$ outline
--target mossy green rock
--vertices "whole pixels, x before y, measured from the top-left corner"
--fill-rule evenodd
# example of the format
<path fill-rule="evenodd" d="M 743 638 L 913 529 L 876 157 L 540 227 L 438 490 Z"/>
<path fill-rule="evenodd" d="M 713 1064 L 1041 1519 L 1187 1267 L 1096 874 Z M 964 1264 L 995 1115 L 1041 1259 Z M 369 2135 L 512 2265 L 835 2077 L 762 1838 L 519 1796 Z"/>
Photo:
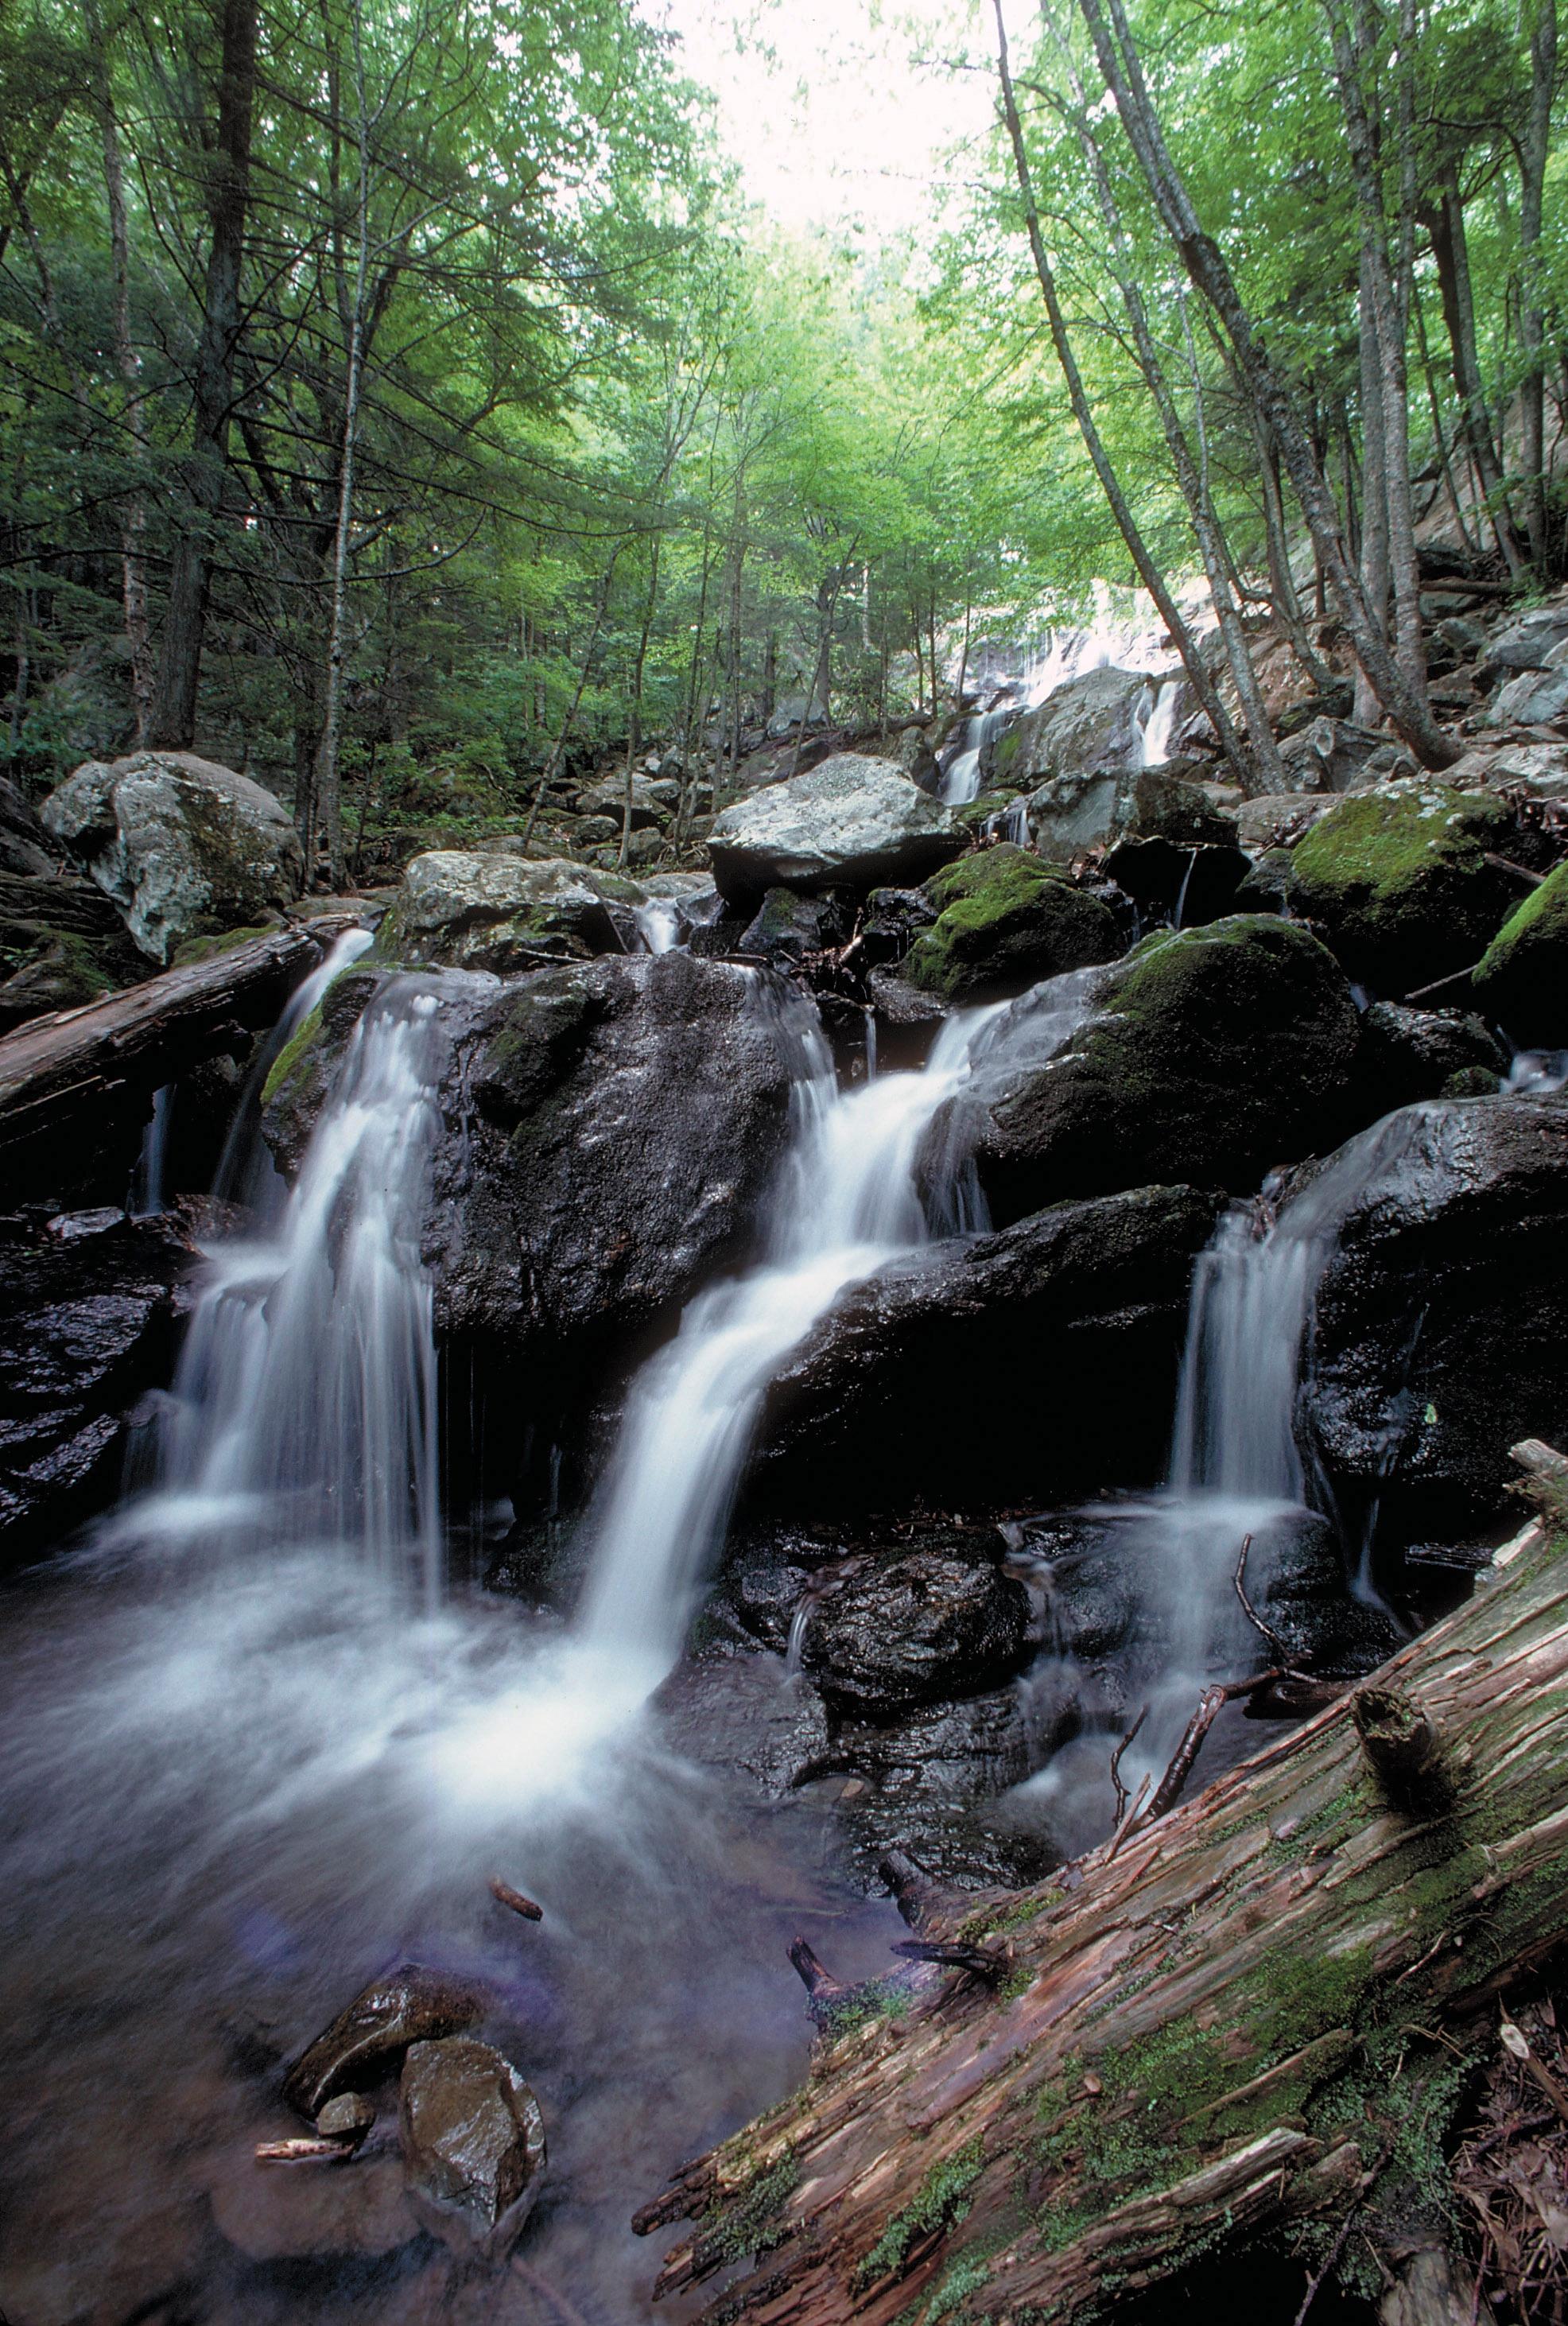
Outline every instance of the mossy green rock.
<path fill-rule="evenodd" d="M 923 893 L 939 912 L 934 926 L 914 942 L 905 972 L 914 984 L 951 999 L 971 1001 L 1017 991 L 1040 979 L 1114 959 L 1119 942 L 1115 915 L 1101 899 L 1074 886 L 1063 873 L 1021 848 L 1005 844 L 967 856 L 926 882 Z"/>
<path fill-rule="evenodd" d="M 1347 796 L 1318 822 L 1295 848 L 1292 861 L 1292 901 L 1297 912 L 1321 925 L 1349 973 L 1387 998 L 1398 998 L 1473 963 L 1509 906 L 1512 891 L 1508 876 L 1487 861 L 1488 852 L 1503 849 L 1512 819 L 1499 800 L 1424 778 L 1410 778 Z"/>
<path fill-rule="evenodd" d="M 1359 1020 L 1343 972 L 1325 947 L 1302 926 L 1270 916 L 1238 916 L 1191 931 L 1151 935 L 1107 976 L 1082 1026 L 1055 1056 L 1020 1065 L 1002 1042 L 973 1075 L 966 1099 L 980 1180 L 997 1223 L 1019 1219 L 1047 1203 L 1155 1182 L 1250 1189 L 1268 1167 L 1310 1151 L 1344 1094 L 1358 1044 Z"/>
<path fill-rule="evenodd" d="M 1478 999 L 1517 1042 L 1528 1047 L 1568 1047 L 1568 861 L 1558 865 L 1517 907 L 1493 938 L 1477 967 L 1473 982 Z"/>

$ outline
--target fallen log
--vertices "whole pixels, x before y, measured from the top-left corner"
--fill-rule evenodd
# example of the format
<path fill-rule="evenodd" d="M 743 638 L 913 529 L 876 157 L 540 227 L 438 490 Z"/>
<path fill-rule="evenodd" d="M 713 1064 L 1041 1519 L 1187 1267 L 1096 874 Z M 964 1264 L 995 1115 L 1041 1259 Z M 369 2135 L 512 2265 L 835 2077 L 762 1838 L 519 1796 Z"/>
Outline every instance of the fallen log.
<path fill-rule="evenodd" d="M 0 1040 L 0 1154 L 57 1139 L 84 1114 L 91 1113 L 98 1129 L 105 1108 L 116 1114 L 143 1107 L 153 1091 L 224 1047 L 237 1031 L 254 1031 L 273 1023 L 292 987 L 322 959 L 325 946 L 352 923 L 352 916 L 325 916 L 307 924 L 291 924 L 80 1007 L 37 1018 Z"/>
<path fill-rule="evenodd" d="M 1010 1973 L 998 1989 L 951 1977 L 903 2012 L 870 2014 L 817 2055 L 808 2087 L 692 2164 L 636 2219 L 644 2231 L 685 2218 L 697 2225 L 667 2256 L 657 2290 L 668 2293 L 751 2257 L 706 2317 L 776 2326 L 894 2326 L 894 2321 L 1074 2321 L 1167 2278 L 1221 2242 L 1284 2236 L 1317 2268 L 1353 2208 L 1357 2233 L 1397 2258 L 1446 2176 L 1442 2143 L 1473 2062 L 1496 2053 L 1498 1997 L 1563 1941 L 1568 1905 L 1568 1768 L 1559 1735 L 1568 1679 L 1568 1559 L 1550 1521 L 1519 1538 L 1465 1607 L 1404 1650 L 1363 1687 L 1165 1817 L 1099 1848 L 1053 1884 L 950 1908 L 944 1936 L 958 1945 L 1010 1947 Z"/>

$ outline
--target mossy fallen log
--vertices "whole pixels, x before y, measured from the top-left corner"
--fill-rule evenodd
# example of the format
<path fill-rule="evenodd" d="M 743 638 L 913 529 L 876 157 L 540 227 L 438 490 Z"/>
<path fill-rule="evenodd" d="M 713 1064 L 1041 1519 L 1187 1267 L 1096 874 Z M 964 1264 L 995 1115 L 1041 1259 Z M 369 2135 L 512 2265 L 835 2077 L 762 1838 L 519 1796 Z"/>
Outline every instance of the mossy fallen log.
<path fill-rule="evenodd" d="M 237 1029 L 255 1030 L 272 1022 L 294 984 L 321 960 L 324 945 L 351 923 L 344 916 L 323 917 L 304 925 L 291 924 L 78 1008 L 39 1017 L 0 1040 L 0 1153 L 11 1155 L 41 1140 L 56 1140 L 85 1114 L 99 1128 L 104 1112 L 144 1106 L 150 1093 L 222 1047 Z"/>
<path fill-rule="evenodd" d="M 750 2257 L 705 2316 L 775 2326 L 935 2326 L 935 2321 L 1087 2321 L 1233 2240 L 1283 2235 L 1320 2263 L 1354 2211 L 1358 2249 L 1433 2213 L 1446 2187 L 1442 2144 L 1475 2059 L 1495 2046 L 1497 1997 L 1563 1941 L 1568 1921 L 1568 1554 L 1554 1525 L 1528 1529 L 1464 1608 L 1401 1651 L 1369 1683 L 1164 1818 L 1093 1854 L 1056 1884 L 947 1910 L 951 1938 L 1012 1952 L 1009 1974 L 992 1990 L 956 1971 L 895 2013 L 871 2014 L 821 2051 L 806 2088 L 689 2168 L 637 2218 L 644 2232 L 687 2218 L 697 2225 L 668 2255 L 659 2285 L 667 2293 Z"/>

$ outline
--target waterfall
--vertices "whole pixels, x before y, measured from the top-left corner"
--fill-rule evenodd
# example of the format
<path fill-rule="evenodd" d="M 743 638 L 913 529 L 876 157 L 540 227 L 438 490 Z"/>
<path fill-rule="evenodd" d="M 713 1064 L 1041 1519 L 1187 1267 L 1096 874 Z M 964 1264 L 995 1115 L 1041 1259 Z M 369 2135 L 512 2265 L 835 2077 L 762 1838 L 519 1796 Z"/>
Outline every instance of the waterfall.
<path fill-rule="evenodd" d="M 137 1162 L 127 1196 L 125 1209 L 132 1218 L 154 1216 L 164 1210 L 164 1169 L 170 1123 L 177 1085 L 172 1084 L 162 1086 L 153 1093 L 152 1112 L 144 1132 Z"/>
<path fill-rule="evenodd" d="M 718 1549 L 764 1396 L 781 1363 L 848 1288 L 942 1233 L 984 1223 L 964 1183 L 967 1168 L 961 1141 L 945 1146 L 923 1196 L 920 1166 L 928 1127 L 998 1039 L 1059 1047 L 1083 1016 L 1091 989 L 1081 972 L 1047 982 L 1022 1000 L 955 1015 L 942 1029 L 922 1072 L 879 1075 L 840 1092 L 816 1012 L 796 1000 L 771 1002 L 794 1061 L 793 1140 L 774 1203 L 767 1252 L 750 1274 L 710 1287 L 688 1307 L 674 1341 L 651 1361 L 631 1388 L 620 1437 L 588 1523 L 595 1552 L 580 1619 L 588 1640 L 656 1661 L 662 1672 L 676 1658 L 690 1614 L 691 1593 Z"/>
<path fill-rule="evenodd" d="M 1167 678 L 1152 681 L 1138 712 L 1140 768 L 1150 768 L 1164 765 L 1170 758 L 1170 743 L 1181 687 L 1180 679 Z"/>
<path fill-rule="evenodd" d="M 979 793 L 981 756 L 985 747 L 1022 708 L 1021 704 L 1009 700 L 965 721 L 960 748 L 950 761 L 939 788 L 938 798 L 946 805 L 964 805 L 975 799 Z"/>
<path fill-rule="evenodd" d="M 674 949 L 680 941 L 682 918 L 680 906 L 674 899 L 655 898 L 636 907 L 632 916 L 640 949 L 650 954 L 660 955 Z"/>
<path fill-rule="evenodd" d="M 429 981 L 394 978 L 375 997 L 353 1032 L 336 1084 L 317 1121 L 296 1182 L 272 1223 L 209 1250 L 175 1381 L 161 1419 L 158 1491 L 125 1515 L 137 1535 L 353 1544 L 366 1561 L 394 1580 L 417 1577 L 429 1598 L 438 1594 L 441 1572 L 431 1290 L 418 1250 L 438 1122 L 433 1093 L 448 1050 L 439 994 Z M 291 1013 L 301 1022 L 311 1004 L 300 995 Z"/>

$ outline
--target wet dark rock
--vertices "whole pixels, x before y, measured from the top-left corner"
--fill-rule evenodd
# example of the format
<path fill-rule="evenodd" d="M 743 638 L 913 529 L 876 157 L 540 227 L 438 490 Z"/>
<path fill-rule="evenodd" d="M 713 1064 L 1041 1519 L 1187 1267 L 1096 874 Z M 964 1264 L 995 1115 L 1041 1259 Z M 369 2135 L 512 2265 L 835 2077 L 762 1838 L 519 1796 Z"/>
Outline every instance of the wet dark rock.
<path fill-rule="evenodd" d="M 1357 1676 L 1371 1671 L 1398 1650 L 1405 1634 L 1387 1611 L 1352 1592 L 1345 1555 L 1327 1519 L 1304 1511 L 1257 1531 L 1248 1557 L 1245 1577 L 1249 1598 L 1296 1666 L 1323 1675 Z M 1267 1649 L 1259 1642 L 1262 1661 L 1268 1661 Z"/>
<path fill-rule="evenodd" d="M 1398 998 L 1475 963 L 1517 898 L 1517 884 L 1487 858 L 1506 849 L 1513 817 L 1504 802 L 1488 794 L 1464 791 L 1428 777 L 1387 785 L 1342 799 L 1298 842 L 1291 860 L 1294 908 L 1322 927 L 1349 974 L 1384 997 Z"/>
<path fill-rule="evenodd" d="M 738 951 L 785 962 L 798 962 L 807 954 L 839 947 L 847 943 L 854 928 L 854 897 L 840 890 L 806 898 L 784 887 L 769 889 L 740 938 Z"/>
<path fill-rule="evenodd" d="M 1237 838 L 1237 819 L 1214 804 L 1206 789 L 1180 772 L 1181 767 L 1192 768 L 1189 761 L 1143 769 L 1135 779 L 1125 833 L 1128 839 L 1164 841 L 1177 847 L 1234 847 Z"/>
<path fill-rule="evenodd" d="M 944 1509 L 963 1508 L 981 1477 L 990 1504 L 1016 1493 L 1064 1495 L 1098 1486 L 1104 1475 L 1155 1477 L 1163 1464 L 1192 1263 L 1213 1229 L 1215 1201 L 1190 1188 L 1153 1187 L 1055 1207 L 995 1235 L 941 1244 L 849 1291 L 780 1369 L 765 1408 L 747 1494 L 756 1514 L 904 1507 L 923 1494 Z"/>
<path fill-rule="evenodd" d="M 673 1750 L 700 1765 L 745 1772 L 765 1796 L 780 1800 L 811 1780 L 830 1761 L 829 1717 L 821 1696 L 807 1679 L 788 1674 L 776 1656 L 709 1649 L 685 1658 L 663 1685 L 655 1699 L 665 1741 Z"/>
<path fill-rule="evenodd" d="M 1458 1009 L 1429 1010 L 1379 1001 L 1362 1013 L 1360 1044 L 1355 1068 L 1358 1120 L 1367 1122 L 1415 1101 L 1444 1095 L 1452 1077 L 1479 1069 L 1491 1079 L 1481 1087 L 1495 1092 L 1509 1061 L 1482 1018 Z"/>
<path fill-rule="evenodd" d="M 1029 851 L 1005 843 L 965 857 L 932 878 L 923 892 L 938 915 L 932 926 L 915 938 L 904 969 L 908 981 L 955 1002 L 969 1003 L 1018 993 L 1037 981 L 1115 958 L 1122 942 L 1115 916 L 1103 901 Z"/>
<path fill-rule="evenodd" d="M 170 1215 L 135 1222 L 107 1207 L 94 1214 L 70 1214 L 53 1233 L 42 1219 L 14 1218 L 0 1223 L 0 1547 L 7 1559 L 20 1558 L 60 1539 L 111 1497 L 119 1484 L 134 1410 L 148 1391 L 165 1384 L 172 1365 L 179 1289 L 197 1265 L 197 1252 L 181 1219 Z"/>
<path fill-rule="evenodd" d="M 1203 925 L 1235 910 L 1239 889 L 1253 870 L 1251 859 L 1233 844 L 1206 845 L 1179 843 L 1163 837 L 1124 840 L 1111 850 L 1105 861 L 1105 875 L 1147 913 L 1171 912 L 1183 928 Z"/>
<path fill-rule="evenodd" d="M 297 1172 L 323 1104 L 339 1071 L 355 1028 L 386 972 L 361 967 L 348 971 L 333 982 L 315 1010 L 309 1014 L 269 1068 L 261 1095 L 262 1130 L 278 1168 L 291 1177 Z"/>
<path fill-rule="evenodd" d="M 316 2130 L 321 2136 L 356 2145 L 362 2141 L 376 2122 L 376 2110 L 373 2102 L 359 2092 L 343 2092 L 327 2102 L 316 2119 Z"/>
<path fill-rule="evenodd" d="M 51 875 L 57 868 L 45 830 L 17 785 L 6 777 L 0 777 L 0 871 L 23 876 Z"/>
<path fill-rule="evenodd" d="M 1004 1045 L 978 1065 L 946 1132 L 969 1143 L 994 1218 L 1013 1222 L 1052 1202 L 1161 1178 L 1250 1189 L 1268 1165 L 1308 1148 L 1345 1090 L 1358 1043 L 1358 1019 L 1344 976 L 1329 954 L 1305 929 L 1269 916 L 1248 916 L 1145 939 L 1108 977 L 1097 1006 L 1062 1052 L 1039 1066 L 1018 1063 Z"/>
<path fill-rule="evenodd" d="M 608 1349 L 625 1364 L 649 1327 L 669 1318 L 716 1268 L 742 1255 L 786 1137 L 790 1081 L 785 1048 L 760 1003 L 756 972 L 679 953 L 606 960 L 541 972 L 478 1002 L 443 1099 L 448 1127 L 437 1156 L 434 1206 L 426 1242 L 441 1331 L 481 1339 L 492 1353 L 530 1366 L 548 1393 L 564 1388 L 566 1370 L 592 1365 Z"/>
<path fill-rule="evenodd" d="M 1018 1689 L 1008 1687 L 952 1701 L 942 1700 L 906 1707 L 888 1720 L 845 1719 L 836 1726 L 832 1750 L 840 1766 L 863 1772 L 879 1793 L 895 1800 L 923 1798 L 942 1805 L 970 1805 L 993 1798 L 1028 1775 L 1035 1764 Z"/>
<path fill-rule="evenodd" d="M 400 2119 L 411 2205 L 426 2228 L 452 2248 L 493 2262 L 506 2257 L 536 2200 L 546 2155 L 543 2119 L 536 2098 L 518 2070 L 492 2048 L 465 2036 L 414 2043 L 406 2055 L 400 2088 Z"/>
<path fill-rule="evenodd" d="M 1029 1614 L 1028 1598 L 1021 1585 L 989 1562 L 921 1551 L 892 1559 L 872 1562 L 829 1585 L 812 1606 L 802 1645 L 803 1668 L 834 1708 L 886 1716 L 911 1705 L 970 1695 L 1016 1670 L 1023 1658 Z"/>
<path fill-rule="evenodd" d="M 361 2090 L 381 2079 L 412 2045 L 452 2035 L 477 2024 L 486 2010 L 483 1997 L 453 1978 L 418 1964 L 404 1963 L 371 1982 L 311 2044 L 283 2080 L 283 2098 L 299 2114 L 312 2121 L 341 2090 Z"/>
<path fill-rule="evenodd" d="M 1319 1285 L 1308 1366 L 1298 1402 L 1298 1428 L 1328 1478 L 1352 1535 L 1359 1514 L 1379 1499 L 1389 1534 L 1454 1536 L 1498 1518 L 1511 1470 L 1507 1448 L 1527 1435 L 1562 1445 L 1568 1425 L 1568 1107 L 1558 1102 L 1509 1097 L 1425 1104 L 1396 1116 L 1378 1132 L 1363 1180 Z"/>
<path fill-rule="evenodd" d="M 893 967 L 900 963 L 918 936 L 934 924 L 939 908 L 926 888 L 911 889 L 878 888 L 868 896 L 860 919 L 859 933 L 865 961 L 877 967 Z"/>
<path fill-rule="evenodd" d="M 13 966 L 0 983 L 0 1035 L 44 1012 L 80 1006 L 119 986 L 148 976 L 150 965 L 129 937 L 116 908 L 100 890 L 79 874 L 59 871 L 46 861 L 37 870 L 23 870 L 19 862 L 0 862 L 0 952 Z"/>

